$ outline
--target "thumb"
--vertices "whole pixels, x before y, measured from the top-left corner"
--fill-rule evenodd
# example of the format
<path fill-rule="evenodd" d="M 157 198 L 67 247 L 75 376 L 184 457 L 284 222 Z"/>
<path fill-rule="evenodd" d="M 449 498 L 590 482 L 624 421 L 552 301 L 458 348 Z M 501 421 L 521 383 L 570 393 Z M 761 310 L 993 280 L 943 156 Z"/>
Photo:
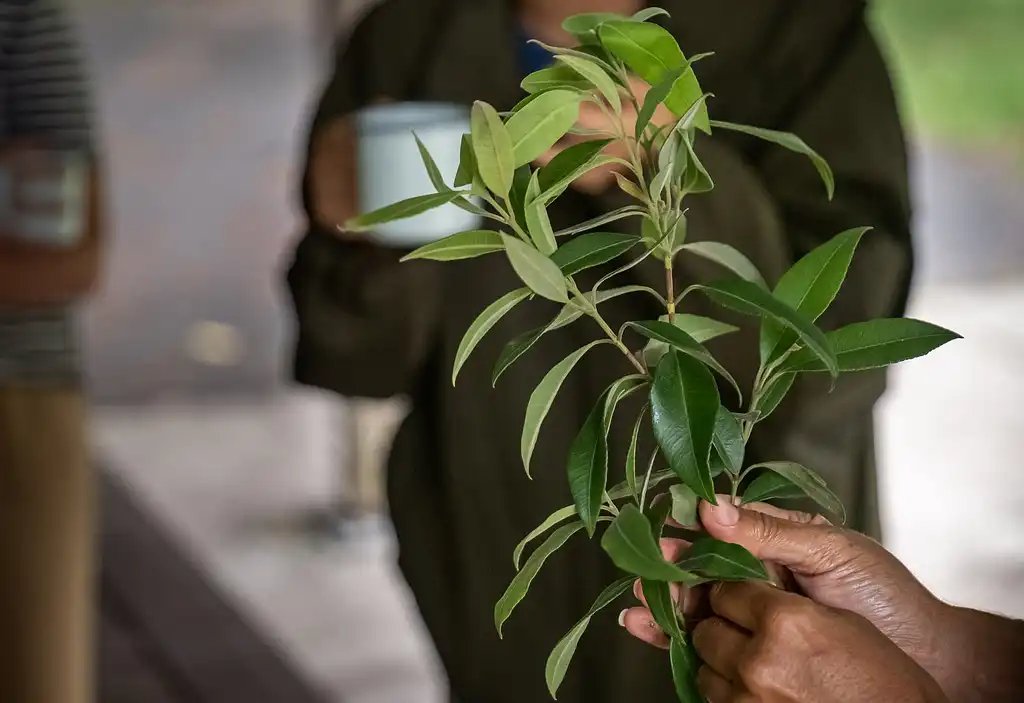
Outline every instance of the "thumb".
<path fill-rule="evenodd" d="M 796 512 L 773 510 L 777 515 L 733 505 L 727 496 L 718 496 L 718 506 L 703 501 L 700 506 L 701 520 L 704 528 L 709 535 L 719 540 L 741 545 L 762 560 L 776 563 L 800 575 L 810 576 L 831 571 L 849 560 L 852 555 L 843 553 L 851 546 L 848 540 L 838 540 L 836 530 L 825 519 Z"/>

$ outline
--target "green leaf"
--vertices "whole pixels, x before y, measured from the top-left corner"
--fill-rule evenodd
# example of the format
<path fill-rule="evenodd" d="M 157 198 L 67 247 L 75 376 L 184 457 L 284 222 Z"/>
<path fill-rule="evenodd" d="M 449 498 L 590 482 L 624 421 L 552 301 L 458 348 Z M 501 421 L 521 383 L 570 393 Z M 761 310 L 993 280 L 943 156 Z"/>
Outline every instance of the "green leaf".
<path fill-rule="evenodd" d="M 571 276 L 587 269 L 605 264 L 624 254 L 634 247 L 640 240 L 634 235 L 612 232 L 592 232 L 575 237 L 564 244 L 551 256 L 551 260 L 560 268 L 564 276 Z"/>
<path fill-rule="evenodd" d="M 501 637 L 503 626 L 517 605 L 521 602 L 528 592 L 533 581 L 549 556 L 560 548 L 575 534 L 583 528 L 583 523 L 576 522 L 562 527 L 547 538 L 537 550 L 533 552 L 521 570 L 516 575 L 504 593 L 495 606 L 494 615 L 496 629 Z"/>
<path fill-rule="evenodd" d="M 673 163 L 670 161 L 664 169 L 659 171 L 655 178 L 651 181 L 650 188 L 650 197 L 653 202 L 659 200 L 673 174 L 672 169 Z"/>
<path fill-rule="evenodd" d="M 627 454 L 625 468 L 625 482 L 629 490 L 629 493 L 636 501 L 639 496 L 636 480 L 637 455 L 640 431 L 647 411 L 647 406 L 644 406 L 637 418 L 632 434 L 631 440 Z"/>
<path fill-rule="evenodd" d="M 741 278 L 757 284 L 767 291 L 768 287 L 763 277 L 755 265 L 745 256 L 733 247 L 724 243 L 708 241 L 694 242 L 684 245 L 682 249 L 723 266 Z"/>
<path fill-rule="evenodd" d="M 453 183 L 456 188 L 471 185 L 478 174 L 476 162 L 471 139 L 471 135 L 467 135 L 462 136 L 459 166 Z"/>
<path fill-rule="evenodd" d="M 767 571 L 763 563 L 742 546 L 717 540 L 710 537 L 701 537 L 695 541 L 684 559 L 678 564 L 682 569 L 693 572 L 705 578 L 721 581 L 770 580 Z"/>
<path fill-rule="evenodd" d="M 648 381 L 647 375 L 633 374 L 619 379 L 611 384 L 605 394 L 605 404 L 603 422 L 605 437 L 609 435 L 615 411 L 619 403 L 633 393 L 646 385 Z"/>
<path fill-rule="evenodd" d="M 433 158 L 417 135 L 413 133 L 423 164 L 430 180 L 436 191 L 439 193 L 449 192 L 451 190 L 445 182 Z"/>
<path fill-rule="evenodd" d="M 496 386 L 497 382 L 504 373 L 510 367 L 536 344 L 543 335 L 552 330 L 554 323 L 560 318 L 556 317 L 554 321 L 545 326 L 533 329 L 519 335 L 505 345 L 498 359 L 492 373 L 492 387 Z"/>
<path fill-rule="evenodd" d="M 538 199 L 525 205 L 525 217 L 529 235 L 540 253 L 546 256 L 551 256 L 558 247 L 544 201 Z"/>
<path fill-rule="evenodd" d="M 711 354 L 708 350 L 677 326 L 668 322 L 656 321 L 644 321 L 642 322 L 628 322 L 625 326 L 635 330 L 646 338 L 666 343 L 678 350 L 696 359 L 714 370 L 731 385 L 741 399 L 742 393 L 738 385 L 731 375 Z"/>
<path fill-rule="evenodd" d="M 771 500 L 803 498 L 804 494 L 802 490 L 783 476 L 772 472 L 765 472 L 753 480 L 746 488 L 743 493 L 742 500 L 743 504 L 766 502 Z"/>
<path fill-rule="evenodd" d="M 578 514 L 586 527 L 589 534 L 593 537 L 605 492 L 608 469 L 608 454 L 606 438 L 603 427 L 603 420 L 605 397 L 603 394 L 586 420 L 571 446 L 567 472 L 570 486 Z"/>
<path fill-rule="evenodd" d="M 775 297 L 789 305 L 813 322 L 817 320 L 829 307 L 838 293 L 846 276 L 855 251 L 862 237 L 870 228 L 850 229 L 838 235 L 801 258 L 780 280 L 774 292 Z M 796 336 L 779 325 L 770 323 L 763 326 L 761 337 L 761 352 L 764 363 L 775 360 L 789 349 L 796 340 Z"/>
<path fill-rule="evenodd" d="M 825 185 L 829 199 L 833 199 L 835 188 L 835 182 L 833 173 L 827 161 L 811 148 L 800 138 L 793 134 L 744 125 L 714 120 L 710 122 L 714 128 L 723 129 L 747 134 L 780 146 L 809 158 L 818 172 Z"/>
<path fill-rule="evenodd" d="M 771 415 L 779 406 L 792 388 L 796 377 L 794 373 L 777 374 L 766 386 L 764 390 L 756 399 L 752 411 L 757 412 L 757 422 L 761 422 Z"/>
<path fill-rule="evenodd" d="M 521 455 L 526 473 L 530 476 L 530 461 L 538 439 L 541 427 L 562 385 L 577 363 L 594 347 L 607 341 L 599 340 L 587 345 L 569 355 L 546 374 L 532 394 L 528 402 L 521 439 Z"/>
<path fill-rule="evenodd" d="M 567 32 L 578 37 L 594 32 L 602 23 L 612 20 L 625 20 L 626 18 L 620 14 L 608 12 L 594 12 L 590 13 L 584 13 L 570 16 L 563 21 L 562 28 Z"/>
<path fill-rule="evenodd" d="M 516 165 L 514 157 L 513 145 L 509 132 L 492 106 L 480 101 L 474 103 L 471 115 L 471 139 L 478 172 L 484 184 L 489 190 L 502 197 L 507 197 L 511 187 Z"/>
<path fill-rule="evenodd" d="M 425 259 L 439 261 L 453 261 L 473 258 L 487 254 L 502 251 L 504 247 L 500 233 L 490 230 L 475 230 L 454 234 L 421 247 L 402 258 L 403 262 L 416 259 Z"/>
<path fill-rule="evenodd" d="M 517 572 L 520 568 L 520 563 L 522 554 L 526 547 L 534 540 L 538 538 L 549 530 L 568 519 L 576 516 L 577 512 L 575 506 L 567 506 L 551 514 L 548 518 L 532 531 L 518 544 L 513 553 L 513 561 Z"/>
<path fill-rule="evenodd" d="M 486 334 L 513 308 L 532 294 L 528 288 L 519 288 L 508 293 L 490 305 L 476 318 L 467 331 L 461 341 L 456 354 L 452 377 L 453 386 L 462 367 L 473 351 Z"/>
<path fill-rule="evenodd" d="M 741 313 L 756 316 L 769 317 L 794 330 L 802 341 L 820 358 L 833 377 L 838 374 L 838 363 L 832 345 L 821 330 L 800 313 L 788 305 L 749 281 L 736 279 L 705 285 L 696 285 L 691 288 L 700 290 L 717 303 Z"/>
<path fill-rule="evenodd" d="M 683 179 L 683 187 L 686 192 L 693 194 L 707 193 L 713 190 L 715 186 L 712 178 L 696 154 L 692 145 L 688 140 L 683 140 L 683 144 L 687 151 L 688 155 L 686 172 Z"/>
<path fill-rule="evenodd" d="M 676 314 L 674 324 L 689 335 L 696 341 L 702 344 L 718 337 L 738 331 L 737 327 L 710 318 L 687 314 Z"/>
<path fill-rule="evenodd" d="M 671 518 L 683 527 L 698 525 L 698 508 L 700 499 L 693 490 L 682 484 L 677 484 L 670 487 L 670 493 L 672 504 Z"/>
<path fill-rule="evenodd" d="M 589 166 L 596 160 L 601 153 L 613 140 L 609 139 L 585 140 L 584 141 L 565 148 L 553 157 L 549 163 L 539 170 L 539 182 L 543 197 L 546 202 L 550 202 L 553 198 L 552 194 L 562 191 L 577 178 L 587 171 Z"/>
<path fill-rule="evenodd" d="M 571 227 L 556 232 L 556 237 L 568 236 L 592 230 L 609 223 L 634 216 L 642 216 L 646 214 L 646 210 L 638 206 L 630 205 L 618 209 Z"/>
<path fill-rule="evenodd" d="M 634 135 L 635 139 L 639 141 L 654 115 L 659 105 L 663 103 L 671 91 L 675 83 L 687 69 L 685 66 L 669 71 L 657 84 L 652 86 L 646 95 L 642 106 L 638 113 Z"/>
<path fill-rule="evenodd" d="M 616 180 L 618 186 L 624 193 L 637 200 L 646 203 L 648 199 L 639 186 L 622 173 L 614 172 L 613 174 Z"/>
<path fill-rule="evenodd" d="M 631 576 L 617 581 L 606 588 L 598 597 L 586 615 L 556 644 L 547 661 L 545 671 L 547 685 L 552 698 L 556 698 L 557 693 L 577 648 L 579 641 L 595 615 L 629 590 L 634 580 Z"/>
<path fill-rule="evenodd" d="M 513 181 L 508 198 L 508 203 L 516 223 L 523 229 L 527 229 L 527 223 L 525 213 L 526 204 L 529 199 L 529 190 L 533 183 L 533 173 L 528 165 L 516 169 L 513 176 Z"/>
<path fill-rule="evenodd" d="M 678 700 L 682 703 L 705 703 L 705 699 L 697 688 L 697 675 L 700 663 L 693 649 L 689 636 L 673 639 L 670 645 L 670 662 Z"/>
<path fill-rule="evenodd" d="M 566 303 L 569 298 L 565 279 L 561 271 L 553 261 L 534 248 L 514 237 L 502 234 L 506 252 L 513 268 L 522 281 L 537 295 L 555 302 Z"/>
<path fill-rule="evenodd" d="M 367 231 L 377 226 L 394 221 L 410 218 L 452 202 L 456 199 L 462 197 L 463 193 L 456 191 L 443 192 L 413 197 L 384 207 L 348 220 L 344 226 L 345 230 L 351 232 Z"/>
<path fill-rule="evenodd" d="M 511 142 L 514 155 L 514 167 L 530 163 L 537 159 L 561 139 L 578 120 L 582 97 L 579 93 L 569 90 L 557 89 L 543 93 L 510 118 L 506 126 Z"/>
<path fill-rule="evenodd" d="M 621 112 L 621 99 L 618 91 L 618 87 L 609 75 L 594 61 L 588 61 L 578 56 L 562 54 L 555 57 L 557 61 L 562 62 L 582 77 L 602 94 L 617 114 Z"/>
<path fill-rule="evenodd" d="M 552 90 L 566 89 L 575 90 L 585 90 L 588 86 L 586 81 L 581 79 L 577 73 L 567 66 L 556 65 L 551 67 L 538 70 L 526 76 L 521 83 L 522 89 L 533 96 Z M 524 108 L 528 104 L 524 99 L 512 110 L 513 115 Z"/>
<path fill-rule="evenodd" d="M 645 579 L 689 584 L 695 580 L 694 575 L 665 560 L 658 544 L 652 534 L 650 522 L 635 505 L 629 504 L 623 507 L 602 538 L 601 545 L 618 568 Z"/>
<path fill-rule="evenodd" d="M 672 599 L 670 584 L 664 581 L 641 579 L 641 586 L 648 609 L 657 625 L 668 635 L 674 639 L 683 636 L 675 603 Z"/>
<path fill-rule="evenodd" d="M 841 523 L 846 521 L 845 510 L 840 500 L 827 486 L 822 478 L 809 469 L 797 463 L 782 461 L 780 462 L 770 462 L 753 465 L 750 470 L 763 469 L 779 474 L 788 480 L 802 491 L 806 496 L 831 513 L 839 518 Z"/>
<path fill-rule="evenodd" d="M 676 352 L 669 352 L 658 365 L 651 395 L 653 424 L 655 437 L 670 466 L 679 478 L 702 498 L 716 504 L 714 488 L 708 463 L 716 416 L 720 401 L 717 385 L 711 373 L 703 363 L 689 356 Z"/>
<path fill-rule="evenodd" d="M 686 60 L 675 39 L 669 31 L 655 24 L 613 20 L 600 25 L 597 31 L 603 45 L 607 50 L 620 59 L 635 73 L 652 86 L 659 84 L 669 73 L 686 65 Z M 696 102 L 703 93 L 691 66 L 677 79 L 664 104 L 675 114 L 682 115 Z M 710 125 L 705 107 L 695 124 L 701 131 L 710 132 Z"/>
<path fill-rule="evenodd" d="M 727 471 L 736 477 L 742 470 L 745 451 L 745 443 L 742 430 L 738 421 L 734 415 L 724 407 L 720 406 L 716 417 L 713 441 L 713 446 L 723 461 Z"/>
<path fill-rule="evenodd" d="M 658 472 L 653 472 L 650 480 L 650 484 L 649 488 L 654 488 L 668 480 L 676 476 L 670 469 Z M 620 500 L 630 496 L 629 488 L 625 481 L 612 487 L 608 492 L 609 496 L 614 500 Z"/>
<path fill-rule="evenodd" d="M 671 17 L 669 12 L 663 8 L 657 7 L 650 7 L 637 12 L 630 18 L 635 22 L 646 22 L 656 17 L 661 16 Z"/>
<path fill-rule="evenodd" d="M 836 352 L 840 372 L 851 372 L 880 368 L 924 356 L 947 343 L 961 338 L 959 334 L 929 323 L 909 318 L 889 318 L 856 323 L 832 332 L 827 335 Z M 824 369 L 820 361 L 806 349 L 799 349 L 782 364 L 781 371 L 820 371 Z"/>

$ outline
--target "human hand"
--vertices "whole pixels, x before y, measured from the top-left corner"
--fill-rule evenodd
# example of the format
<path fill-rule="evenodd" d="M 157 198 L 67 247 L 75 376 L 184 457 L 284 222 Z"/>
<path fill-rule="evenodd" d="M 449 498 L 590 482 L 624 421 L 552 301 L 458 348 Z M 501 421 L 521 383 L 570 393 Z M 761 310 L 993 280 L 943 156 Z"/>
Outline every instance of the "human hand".
<path fill-rule="evenodd" d="M 762 582 L 718 583 L 710 590 L 710 603 L 715 616 L 701 622 L 693 632 L 693 646 L 704 663 L 698 674 L 698 686 L 711 703 L 734 703 L 760 701 L 764 703 L 864 703 L 882 701 L 909 703 L 949 703 L 939 686 L 924 669 L 861 616 L 848 611 L 819 605 L 800 595 L 784 591 Z"/>
<path fill-rule="evenodd" d="M 832 526 L 823 518 L 761 505 L 735 508 L 726 497 L 719 497 L 718 507 L 702 502 L 700 510 L 703 527 L 712 537 L 742 545 L 765 562 L 780 582 L 787 583 L 821 605 L 857 614 L 865 619 L 943 683 L 951 676 L 952 665 L 942 651 L 942 635 L 953 615 L 953 609 L 943 604 L 924 588 L 902 564 L 879 544 L 860 534 Z M 667 644 L 664 634 L 651 625 L 650 613 L 641 607 L 624 613 L 623 624 L 635 636 L 659 647 Z M 684 613 L 699 618 L 703 600 L 699 591 L 687 593 L 679 591 Z M 668 559 L 677 560 L 685 549 L 687 543 L 665 540 L 662 545 Z"/>

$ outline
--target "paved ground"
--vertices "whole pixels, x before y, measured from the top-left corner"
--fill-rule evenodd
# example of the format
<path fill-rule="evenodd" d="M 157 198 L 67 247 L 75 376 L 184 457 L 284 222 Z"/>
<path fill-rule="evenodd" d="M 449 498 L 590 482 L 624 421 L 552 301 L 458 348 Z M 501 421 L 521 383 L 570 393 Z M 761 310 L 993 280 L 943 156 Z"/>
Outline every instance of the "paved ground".
<path fill-rule="evenodd" d="M 280 638 L 311 675 L 351 703 L 425 703 L 441 700 L 442 683 L 407 594 L 394 572 L 387 526 L 367 526 L 361 537 L 340 546 L 311 544 L 287 522 L 302 509 L 326 505 L 336 492 L 343 413 L 335 400 L 314 394 L 281 391 L 279 380 L 288 332 L 277 279 L 294 226 L 290 192 L 305 110 L 317 76 L 312 17 L 305 4 L 265 0 L 150 1 L 80 0 L 95 63 L 111 165 L 117 229 L 107 291 L 88 312 L 88 331 L 97 409 L 96 443 L 103 454 L 269 632 Z M 1024 333 L 1015 322 L 1024 306 L 1024 173 L 984 158 L 929 146 L 918 161 L 921 192 L 922 285 L 914 299 L 915 314 L 962 331 L 967 339 L 899 372 L 880 418 L 888 520 L 892 546 L 934 587 L 950 599 L 1024 615 L 1024 477 L 1018 462 L 1024 451 L 1024 415 L 1017 400 L 1024 389 Z"/>

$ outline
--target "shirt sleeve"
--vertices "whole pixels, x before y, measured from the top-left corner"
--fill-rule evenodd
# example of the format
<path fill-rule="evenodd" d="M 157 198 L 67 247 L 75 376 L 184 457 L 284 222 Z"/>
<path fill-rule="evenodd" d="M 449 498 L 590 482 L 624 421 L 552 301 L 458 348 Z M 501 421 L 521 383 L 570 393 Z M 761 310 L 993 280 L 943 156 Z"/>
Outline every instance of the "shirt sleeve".
<path fill-rule="evenodd" d="M 3 80 L 5 93 L 4 106 L 7 122 L 7 136 L 13 138 L 38 139 L 49 145 L 90 150 L 93 143 L 92 101 L 80 50 L 66 6 L 59 0 L 26 0 L 8 4 L 7 36 L 5 43 L 6 63 Z"/>

